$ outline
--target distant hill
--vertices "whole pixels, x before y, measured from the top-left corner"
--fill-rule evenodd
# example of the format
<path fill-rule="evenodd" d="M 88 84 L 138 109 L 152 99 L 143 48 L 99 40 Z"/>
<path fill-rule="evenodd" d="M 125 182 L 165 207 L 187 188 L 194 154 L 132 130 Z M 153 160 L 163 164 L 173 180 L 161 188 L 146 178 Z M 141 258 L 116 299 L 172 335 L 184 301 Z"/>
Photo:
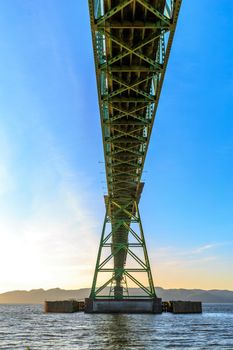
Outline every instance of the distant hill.
<path fill-rule="evenodd" d="M 205 303 L 233 303 L 233 291 L 223 290 L 215 290 L 187 289 L 165 289 L 158 287 L 156 289 L 157 295 L 163 299 L 164 301 L 169 300 L 173 300 L 196 301 L 201 301 Z"/>
<path fill-rule="evenodd" d="M 46 290 L 42 289 L 38 289 L 27 291 L 12 291 L 0 294 L 0 304 L 42 304 L 46 300 L 56 300 L 75 299 L 79 299 L 83 300 L 84 298 L 89 296 L 90 290 L 89 288 L 80 289 L 76 290 L 65 290 L 58 288 Z M 201 301 L 205 303 L 233 303 L 233 291 L 223 290 L 207 290 L 209 291 L 198 289 L 164 289 L 160 287 L 157 287 L 156 290 L 158 297 L 161 297 L 164 301 L 169 300 L 182 300 L 197 301 Z M 139 293 L 139 289 L 134 289 L 133 294 L 135 295 Z"/>

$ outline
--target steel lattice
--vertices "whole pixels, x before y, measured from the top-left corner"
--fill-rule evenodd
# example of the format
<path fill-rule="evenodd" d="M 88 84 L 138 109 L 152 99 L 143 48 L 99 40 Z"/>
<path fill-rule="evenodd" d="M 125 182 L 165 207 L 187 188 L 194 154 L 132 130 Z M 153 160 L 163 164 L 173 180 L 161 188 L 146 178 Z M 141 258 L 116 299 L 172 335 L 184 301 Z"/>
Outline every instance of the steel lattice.
<path fill-rule="evenodd" d="M 127 291 L 127 279 L 132 281 L 146 293 L 148 297 L 155 297 L 153 282 L 138 207 L 143 185 L 141 178 L 164 77 L 177 21 L 181 0 L 124 0 L 89 0 L 89 5 L 97 81 L 105 160 L 108 194 L 105 199 L 106 207 L 106 214 L 91 294 L 92 298 L 101 297 L 99 293 L 109 286 L 115 298 L 130 297 L 124 293 L 123 282 L 125 281 Z M 127 257 L 131 254 L 135 262 L 139 259 L 137 253 L 131 253 L 129 237 L 136 214 L 140 231 L 139 236 L 144 238 L 141 247 L 143 251 L 144 261 L 142 266 L 147 274 L 147 281 L 140 282 L 138 277 L 132 277 L 130 272 L 125 268 Z M 112 229 L 108 244 L 111 252 L 106 259 L 113 260 L 113 267 L 107 271 L 101 263 L 102 250 L 105 246 L 105 229 L 108 221 L 111 225 Z M 112 273 L 112 277 L 97 287 L 97 277 L 100 272 Z"/>

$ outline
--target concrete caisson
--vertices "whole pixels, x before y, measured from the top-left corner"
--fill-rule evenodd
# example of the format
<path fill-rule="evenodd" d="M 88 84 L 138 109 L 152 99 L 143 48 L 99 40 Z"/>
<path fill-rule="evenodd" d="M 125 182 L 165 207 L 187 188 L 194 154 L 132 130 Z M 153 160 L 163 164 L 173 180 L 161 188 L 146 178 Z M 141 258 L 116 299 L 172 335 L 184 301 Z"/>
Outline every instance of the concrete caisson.
<path fill-rule="evenodd" d="M 159 297 L 154 299 L 126 299 L 122 300 L 100 299 L 85 299 L 85 312 L 88 313 L 158 313 L 156 314 L 162 313 L 162 301 Z"/>
<path fill-rule="evenodd" d="M 45 312 L 48 313 L 48 312 L 55 313 L 71 313 L 81 311 L 85 310 L 84 309 L 84 302 L 82 302 L 74 300 L 66 300 L 62 301 L 45 301 L 44 308 Z"/>
<path fill-rule="evenodd" d="M 196 313 L 202 313 L 202 304 L 201 302 L 187 301 L 173 301 L 171 302 L 172 306 L 172 312 L 175 314 Z"/>

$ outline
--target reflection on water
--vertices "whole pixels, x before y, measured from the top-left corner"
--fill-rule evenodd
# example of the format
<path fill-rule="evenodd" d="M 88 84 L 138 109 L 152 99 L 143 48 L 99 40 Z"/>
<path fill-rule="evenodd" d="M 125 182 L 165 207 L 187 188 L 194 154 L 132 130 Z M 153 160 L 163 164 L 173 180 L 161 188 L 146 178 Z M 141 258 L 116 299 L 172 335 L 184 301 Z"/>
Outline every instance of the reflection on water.
<path fill-rule="evenodd" d="M 82 313 L 70 314 L 44 314 L 42 305 L 0 305 L 0 350 L 7 349 L 12 350 L 29 348 L 33 350 L 44 349 L 91 350 L 116 350 L 139 349 L 143 350 L 184 349 L 224 349 L 233 350 L 233 304 L 210 304 L 204 306 L 204 313 L 195 315 L 175 315 L 167 313 L 160 315 L 110 315 L 90 315 Z"/>

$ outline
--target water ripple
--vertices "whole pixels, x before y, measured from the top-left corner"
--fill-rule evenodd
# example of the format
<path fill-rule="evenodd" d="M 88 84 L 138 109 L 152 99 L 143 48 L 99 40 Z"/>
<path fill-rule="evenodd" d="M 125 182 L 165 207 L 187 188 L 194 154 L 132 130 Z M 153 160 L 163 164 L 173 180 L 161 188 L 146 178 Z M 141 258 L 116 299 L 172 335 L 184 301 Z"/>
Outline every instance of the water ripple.
<path fill-rule="evenodd" d="M 32 350 L 60 350 L 128 350 L 139 349 L 143 350 L 184 349 L 194 350 L 199 349 L 221 349 L 233 350 L 233 304 L 205 304 L 203 314 L 191 315 L 174 315 L 170 313 L 159 315 L 89 315 L 84 313 L 66 314 L 44 314 L 42 305 L 0 305 L 0 350 L 24 350 L 28 347 Z"/>

